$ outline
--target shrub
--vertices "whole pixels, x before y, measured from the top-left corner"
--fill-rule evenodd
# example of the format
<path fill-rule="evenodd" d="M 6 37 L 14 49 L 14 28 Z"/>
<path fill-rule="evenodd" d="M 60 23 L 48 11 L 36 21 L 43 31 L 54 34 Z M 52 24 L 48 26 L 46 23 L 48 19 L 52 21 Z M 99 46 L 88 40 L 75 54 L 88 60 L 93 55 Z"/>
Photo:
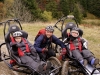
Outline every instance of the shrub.
<path fill-rule="evenodd" d="M 46 22 L 47 21 L 51 21 L 52 19 L 52 12 L 50 12 L 44 11 L 41 15 L 41 20 Z"/>

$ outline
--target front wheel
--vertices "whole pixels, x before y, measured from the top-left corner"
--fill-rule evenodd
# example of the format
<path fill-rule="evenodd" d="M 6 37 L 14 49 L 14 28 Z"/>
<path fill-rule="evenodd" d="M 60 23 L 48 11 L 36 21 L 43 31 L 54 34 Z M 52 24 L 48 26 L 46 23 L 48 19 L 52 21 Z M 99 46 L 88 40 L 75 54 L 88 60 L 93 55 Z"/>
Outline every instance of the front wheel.
<path fill-rule="evenodd" d="M 66 60 L 63 64 L 62 68 L 61 75 L 69 75 L 68 73 L 69 67 L 68 69 L 69 65 L 69 62 L 67 61 Z"/>
<path fill-rule="evenodd" d="M 60 73 L 60 68 L 58 67 L 61 67 L 61 62 L 55 57 L 50 57 L 48 60 L 50 61 L 54 69 L 57 69 L 53 72 L 56 74 Z"/>

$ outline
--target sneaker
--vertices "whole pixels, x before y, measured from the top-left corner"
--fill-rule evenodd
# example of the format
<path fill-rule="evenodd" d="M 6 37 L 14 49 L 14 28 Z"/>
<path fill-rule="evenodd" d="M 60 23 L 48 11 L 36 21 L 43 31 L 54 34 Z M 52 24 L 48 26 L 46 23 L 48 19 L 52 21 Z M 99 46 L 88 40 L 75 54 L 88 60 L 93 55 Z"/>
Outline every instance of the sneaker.
<path fill-rule="evenodd" d="M 95 65 L 99 64 L 99 59 L 95 59 L 94 64 L 93 65 L 97 66 Z"/>
<path fill-rule="evenodd" d="M 50 69 L 51 67 L 51 62 L 47 61 L 46 65 L 44 66 L 44 70 Z"/>
<path fill-rule="evenodd" d="M 40 73 L 42 73 L 44 69 L 42 68 L 45 68 L 41 65 L 39 65 L 36 71 Z"/>
<path fill-rule="evenodd" d="M 88 62 L 87 61 L 86 59 L 82 60 L 81 59 L 80 63 L 85 66 L 86 66 Z"/>
<path fill-rule="evenodd" d="M 85 59 L 84 58 L 83 64 L 85 67 L 88 63 L 89 62 Z"/>

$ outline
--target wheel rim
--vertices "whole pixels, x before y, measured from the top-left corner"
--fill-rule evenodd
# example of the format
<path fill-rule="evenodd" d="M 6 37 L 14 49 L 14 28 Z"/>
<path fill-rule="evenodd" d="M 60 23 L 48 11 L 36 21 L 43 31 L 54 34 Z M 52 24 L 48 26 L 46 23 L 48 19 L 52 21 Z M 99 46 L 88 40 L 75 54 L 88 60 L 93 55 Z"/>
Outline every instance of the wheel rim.
<path fill-rule="evenodd" d="M 51 62 L 53 67 L 56 68 L 60 67 L 61 65 L 60 61 L 55 57 L 50 57 L 48 60 Z M 55 74 L 59 73 L 60 69 L 60 68 L 54 71 Z"/>
<path fill-rule="evenodd" d="M 62 72 L 61 70 L 61 75 L 69 75 L 68 72 L 69 63 L 70 62 L 66 61 L 63 63 Z"/>

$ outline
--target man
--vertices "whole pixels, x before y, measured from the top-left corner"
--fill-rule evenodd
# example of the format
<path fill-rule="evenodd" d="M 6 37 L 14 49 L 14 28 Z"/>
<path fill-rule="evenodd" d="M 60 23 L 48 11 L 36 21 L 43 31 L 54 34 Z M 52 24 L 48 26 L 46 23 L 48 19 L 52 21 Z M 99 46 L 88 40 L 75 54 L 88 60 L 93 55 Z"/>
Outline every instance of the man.
<path fill-rule="evenodd" d="M 62 49 L 61 55 L 65 55 L 66 53 L 66 49 L 64 43 L 59 40 L 54 34 L 53 36 L 54 28 L 51 26 L 47 26 L 44 30 L 40 30 L 45 32 L 44 33 L 44 34 L 39 35 L 35 40 L 34 46 L 37 51 L 38 52 L 41 59 L 45 60 L 52 56 L 56 57 L 56 55 L 53 49 L 51 47 L 50 49 L 50 44 L 53 43 L 60 45 Z M 39 33 L 40 33 L 40 32 L 39 31 Z M 41 32 L 41 33 L 42 33 L 43 32 Z"/>

